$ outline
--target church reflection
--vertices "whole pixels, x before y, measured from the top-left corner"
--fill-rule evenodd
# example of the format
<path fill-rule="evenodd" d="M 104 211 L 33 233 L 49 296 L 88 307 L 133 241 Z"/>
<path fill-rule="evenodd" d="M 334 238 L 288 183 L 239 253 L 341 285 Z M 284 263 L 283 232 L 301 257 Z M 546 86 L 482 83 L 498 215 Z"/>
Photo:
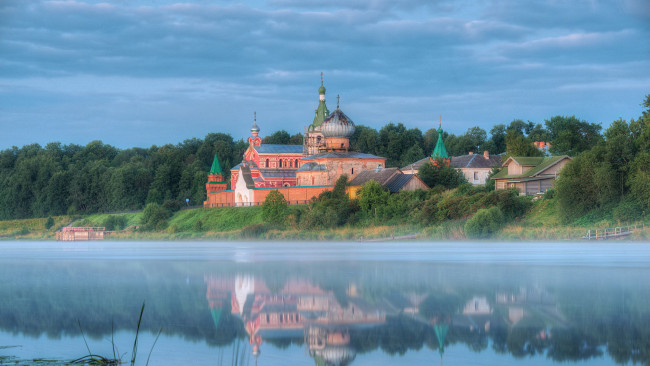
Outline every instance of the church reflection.
<path fill-rule="evenodd" d="M 355 284 L 340 285 L 342 291 L 324 288 L 306 279 L 290 278 L 272 286 L 259 276 L 241 274 L 233 276 L 206 275 L 207 297 L 215 327 L 219 326 L 224 308 L 241 323 L 256 361 L 261 357 L 263 344 L 303 344 L 308 355 L 319 365 L 348 365 L 356 358 L 359 346 L 372 349 L 380 345 L 385 348 L 400 347 L 400 334 L 404 339 L 415 338 L 415 345 L 406 345 L 418 350 L 417 343 L 426 345 L 439 355 L 442 364 L 446 344 L 465 343 L 473 350 L 480 351 L 487 348 L 489 336 L 496 350 L 508 351 L 516 356 L 532 355 L 550 347 L 553 327 L 566 327 L 566 320 L 557 305 L 554 297 L 541 288 L 520 288 L 516 290 L 495 291 L 492 296 L 480 294 L 460 295 L 453 291 L 394 292 L 380 296 L 370 296 Z M 368 338 L 377 344 L 367 344 Z"/>
<path fill-rule="evenodd" d="M 386 323 L 386 312 L 393 310 L 382 304 L 373 304 L 355 296 L 354 285 L 347 290 L 347 303 L 343 305 L 337 300 L 333 291 L 324 289 L 303 279 L 290 279 L 275 291 L 271 291 L 264 280 L 258 277 L 242 275 L 231 277 L 206 276 L 207 297 L 217 328 L 219 315 L 223 310 L 225 301 L 230 301 L 231 314 L 242 321 L 250 342 L 252 353 L 257 359 L 261 353 L 261 346 L 264 341 L 286 338 L 302 338 L 310 354 L 318 364 L 329 365 L 346 365 L 354 359 L 355 351 L 350 345 L 350 330 L 366 328 Z"/>

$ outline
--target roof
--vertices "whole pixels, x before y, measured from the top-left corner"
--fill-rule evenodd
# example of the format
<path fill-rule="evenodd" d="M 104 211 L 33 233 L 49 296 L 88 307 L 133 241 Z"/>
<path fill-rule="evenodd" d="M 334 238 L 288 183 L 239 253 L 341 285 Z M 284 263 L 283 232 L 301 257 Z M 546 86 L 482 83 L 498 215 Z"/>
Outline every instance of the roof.
<path fill-rule="evenodd" d="M 250 188 L 255 188 L 254 180 L 253 179 L 251 173 L 250 167 L 246 164 L 242 164 L 240 167 L 241 173 L 241 177 L 243 178 L 247 188 L 252 189 Z"/>
<path fill-rule="evenodd" d="M 424 158 L 419 160 L 415 162 L 401 168 L 401 170 L 416 170 L 416 171 L 426 163 L 427 163 L 430 161 L 430 157 L 426 157 Z"/>
<path fill-rule="evenodd" d="M 327 167 L 321 164 L 318 164 L 313 162 L 309 162 L 302 165 L 297 171 L 327 171 Z"/>
<path fill-rule="evenodd" d="M 254 147 L 257 152 L 261 154 L 269 153 L 270 154 L 288 153 L 293 154 L 303 154 L 303 145 L 292 145 L 270 144 L 262 144 L 262 145 Z"/>
<path fill-rule="evenodd" d="M 250 167 L 254 169 L 259 169 L 257 165 L 254 161 L 247 161 L 246 164 Z M 242 163 L 239 163 L 231 168 L 231 171 L 238 171 L 242 165 Z"/>
<path fill-rule="evenodd" d="M 518 179 L 535 177 L 556 164 L 565 159 L 570 159 L 570 157 L 566 155 L 561 156 L 543 157 L 529 158 L 531 157 L 509 157 L 503 164 L 504 167 L 511 159 L 520 165 L 525 165 L 530 166 L 531 162 L 539 161 L 532 168 L 520 175 L 508 175 L 508 169 L 503 169 L 498 173 L 494 175 L 491 179 Z"/>
<path fill-rule="evenodd" d="M 437 131 L 438 133 L 438 138 L 434 149 L 431 156 L 433 158 L 449 158 L 449 156 L 446 150 L 443 140 L 442 135 L 443 131 L 440 125 Z"/>
<path fill-rule="evenodd" d="M 295 175 L 296 170 L 294 169 L 259 169 L 261 175 L 267 178 L 296 178 L 296 173 Z"/>
<path fill-rule="evenodd" d="M 217 154 L 215 152 L 215 154 L 211 168 L 210 173 L 215 173 L 222 174 L 222 170 L 219 162 Z"/>
<path fill-rule="evenodd" d="M 509 157 L 503 164 L 505 165 L 510 159 L 514 160 L 517 164 L 524 166 L 535 166 L 542 163 L 545 158 L 543 157 Z"/>
<path fill-rule="evenodd" d="M 401 173 L 403 174 L 398 174 L 388 181 L 385 186 L 391 193 L 395 193 L 401 190 L 416 174 L 407 174 Z"/>
<path fill-rule="evenodd" d="M 362 171 L 353 179 L 349 183 L 350 186 L 362 186 L 369 181 L 373 180 L 383 186 L 396 174 L 401 174 L 401 171 L 397 168 L 386 168 L 382 169 L 370 169 Z"/>
<path fill-rule="evenodd" d="M 482 154 L 469 154 L 465 155 L 452 157 L 450 165 L 455 168 L 492 168 L 496 166 L 500 166 L 502 160 L 500 155 L 490 155 L 487 160 Z"/>
<path fill-rule="evenodd" d="M 321 153 L 305 157 L 300 160 L 309 160 L 326 158 L 347 159 L 380 159 L 385 160 L 385 158 L 369 154 L 357 152 L 324 152 L 326 153 Z"/>

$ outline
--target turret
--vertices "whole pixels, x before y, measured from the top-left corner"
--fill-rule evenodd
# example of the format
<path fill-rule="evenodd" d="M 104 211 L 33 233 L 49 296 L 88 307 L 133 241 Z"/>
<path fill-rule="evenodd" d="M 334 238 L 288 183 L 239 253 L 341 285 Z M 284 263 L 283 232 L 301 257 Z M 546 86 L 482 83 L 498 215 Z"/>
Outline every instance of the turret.
<path fill-rule="evenodd" d="M 208 193 L 210 192 L 226 190 L 227 189 L 227 185 L 225 181 L 217 154 L 215 154 L 213 162 L 208 177 L 208 181 L 206 184 L 206 190 Z"/>

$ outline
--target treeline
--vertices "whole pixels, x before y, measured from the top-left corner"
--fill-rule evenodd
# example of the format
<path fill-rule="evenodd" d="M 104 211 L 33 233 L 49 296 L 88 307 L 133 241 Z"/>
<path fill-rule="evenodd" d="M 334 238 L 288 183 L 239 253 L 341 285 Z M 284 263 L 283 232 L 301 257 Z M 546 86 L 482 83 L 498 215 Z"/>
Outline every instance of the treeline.
<path fill-rule="evenodd" d="M 189 205 L 201 205 L 206 196 L 204 184 L 215 153 L 219 156 L 220 163 L 229 182 L 229 169 L 240 162 L 248 143 L 243 139 L 235 140 L 229 134 L 211 133 L 203 139 L 195 138 L 186 140 L 179 144 L 138 148 L 120 149 L 96 140 L 84 146 L 74 144 L 66 145 L 57 142 L 49 143 L 45 147 L 35 144 L 0 151 L 0 220 L 71 214 L 85 214 L 143 209 L 147 203 L 168 204 L 167 207 L 180 207 L 189 198 Z M 550 153 L 576 155 L 604 141 L 599 125 L 586 122 L 573 117 L 555 116 L 541 124 L 519 120 L 494 126 L 488 133 L 483 128 L 473 127 L 460 136 L 444 132 L 443 136 L 448 153 L 453 156 L 486 150 L 493 154 L 502 154 L 531 156 L 542 154 L 530 144 L 534 141 L 554 141 Z M 402 167 L 430 155 L 439 137 L 435 127 L 424 132 L 416 128 L 408 129 L 401 123 L 389 123 L 378 130 L 360 124 L 351 138 L 351 146 L 355 150 L 387 158 L 386 167 Z M 292 135 L 282 130 L 265 137 L 262 143 L 273 144 L 302 144 L 303 137 L 300 133 Z"/>
<path fill-rule="evenodd" d="M 577 157 L 566 166 L 556 184 L 557 197 L 561 206 L 561 212 L 565 221 L 569 222 L 580 219 L 594 221 L 611 216 L 614 220 L 628 222 L 643 219 L 650 210 L 650 95 L 648 95 L 642 104 L 645 109 L 638 120 L 627 121 L 620 119 L 612 123 L 599 141 Z"/>

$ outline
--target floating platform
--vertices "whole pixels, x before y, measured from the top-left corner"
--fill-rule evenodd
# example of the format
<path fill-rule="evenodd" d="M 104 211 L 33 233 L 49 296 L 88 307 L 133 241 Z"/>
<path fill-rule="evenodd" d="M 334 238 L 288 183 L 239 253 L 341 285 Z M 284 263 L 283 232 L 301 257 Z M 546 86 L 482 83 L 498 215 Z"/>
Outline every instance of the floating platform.
<path fill-rule="evenodd" d="M 62 230 L 56 233 L 56 241 L 78 241 L 99 240 L 103 240 L 105 235 L 105 227 L 63 227 Z"/>

